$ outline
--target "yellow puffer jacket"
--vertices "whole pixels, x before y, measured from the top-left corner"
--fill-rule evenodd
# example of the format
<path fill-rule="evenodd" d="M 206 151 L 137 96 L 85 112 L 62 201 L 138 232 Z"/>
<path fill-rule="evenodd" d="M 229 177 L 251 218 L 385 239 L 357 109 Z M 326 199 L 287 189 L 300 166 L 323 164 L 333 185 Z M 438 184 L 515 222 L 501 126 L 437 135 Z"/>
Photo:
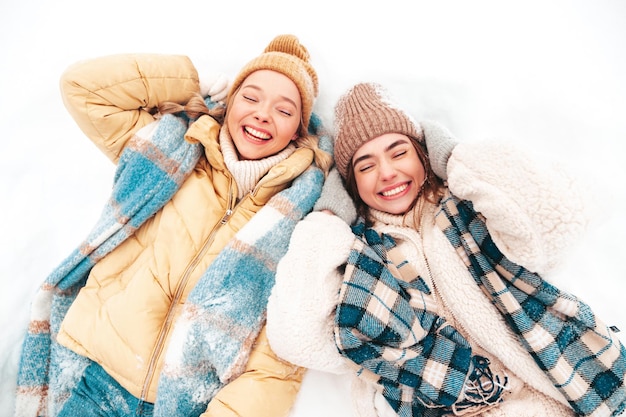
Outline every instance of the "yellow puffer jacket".
<path fill-rule="evenodd" d="M 237 186 L 224 164 L 218 141 L 220 126 L 214 119 L 204 115 L 188 129 L 186 136 L 201 142 L 206 151 L 191 174 L 171 200 L 129 238 L 94 266 L 86 284 L 67 313 L 58 335 L 59 343 L 98 363 L 134 396 L 155 403 L 159 375 L 174 322 L 190 292 L 202 274 L 237 231 L 274 195 L 285 188 L 312 163 L 313 155 L 309 149 L 299 149 L 284 161 L 276 166 L 261 180 L 253 193 L 236 203 Z M 118 55 L 77 63 L 62 75 L 61 88 L 65 105 L 82 130 L 112 161 L 116 162 L 126 143 L 138 130 L 154 121 L 154 108 L 162 101 L 185 103 L 199 88 L 197 71 L 187 57 L 163 55 Z M 294 401 L 302 379 L 302 370 L 278 359 L 269 346 L 263 329 L 255 344 L 245 373 L 229 384 L 212 400 L 204 416 L 279 416 L 287 414 Z"/>

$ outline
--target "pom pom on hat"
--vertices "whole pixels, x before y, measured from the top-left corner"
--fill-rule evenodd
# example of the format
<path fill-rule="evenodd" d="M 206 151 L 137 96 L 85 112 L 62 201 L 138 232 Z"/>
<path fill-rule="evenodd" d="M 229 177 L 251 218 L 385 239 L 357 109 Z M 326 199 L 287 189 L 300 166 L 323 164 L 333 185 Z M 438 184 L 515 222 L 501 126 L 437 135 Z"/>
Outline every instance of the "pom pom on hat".
<path fill-rule="evenodd" d="M 311 65 L 309 52 L 299 41 L 297 37 L 289 34 L 279 35 L 272 40 L 261 55 L 253 59 L 245 65 L 234 80 L 229 93 L 228 101 L 240 87 L 247 76 L 258 70 L 271 70 L 281 73 L 291 79 L 296 85 L 300 93 L 302 104 L 302 124 L 305 131 L 307 130 L 315 99 L 318 94 L 318 79 L 316 71 Z"/>
<path fill-rule="evenodd" d="M 336 135 L 334 149 L 335 163 L 340 174 L 346 179 L 348 166 L 354 154 L 360 146 L 372 139 L 388 133 L 399 133 L 423 141 L 423 133 L 420 126 L 398 106 L 391 101 L 387 93 L 381 85 L 373 83 L 361 83 L 354 86 L 340 98 L 335 108 L 335 129 Z"/>

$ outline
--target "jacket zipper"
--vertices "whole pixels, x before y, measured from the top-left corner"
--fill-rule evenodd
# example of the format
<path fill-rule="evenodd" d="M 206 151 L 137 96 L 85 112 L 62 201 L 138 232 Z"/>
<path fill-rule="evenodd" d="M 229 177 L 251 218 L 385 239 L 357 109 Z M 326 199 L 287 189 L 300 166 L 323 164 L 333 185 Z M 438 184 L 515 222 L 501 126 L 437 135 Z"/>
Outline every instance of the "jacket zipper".
<path fill-rule="evenodd" d="M 443 311 L 445 319 L 445 312 L 449 312 L 449 313 L 454 319 L 454 324 L 462 329 L 462 335 L 467 335 L 471 342 L 476 345 L 484 349 L 478 341 L 474 338 L 472 334 L 465 329 L 461 322 L 454 318 L 453 310 L 452 310 L 440 291 L 434 278 L 427 258 L 425 252 L 423 241 L 424 236 L 422 223 L 420 222 L 419 230 L 418 231 L 420 239 L 420 252 L 428 273 L 431 282 L 434 290 L 443 305 Z"/>
<path fill-rule="evenodd" d="M 472 355 L 475 355 L 475 351 L 474 346 L 478 347 L 491 355 L 490 351 L 483 346 L 465 327 L 454 315 L 453 310 L 450 309 L 449 304 L 444 298 L 435 281 L 427 258 L 425 252 L 423 241 L 423 228 L 420 222 L 419 232 L 421 239 L 420 238 L 421 246 L 421 254 L 425 263 L 434 291 L 438 294 L 438 297 L 443 305 L 444 314 L 447 310 L 454 320 L 454 324 L 455 328 L 462 336 L 467 338 L 471 349 L 472 347 Z M 497 404 L 497 403 L 485 406 L 484 408 L 481 407 L 479 411 L 481 413 L 491 408 Z M 464 383 L 464 388 L 470 378 L 470 373 L 467 374 Z M 505 371 L 506 367 L 503 362 L 500 366 L 504 367 L 500 370 L 506 375 Z M 453 409 L 454 415 L 460 415 Z"/>
<path fill-rule="evenodd" d="M 174 297 L 170 303 L 164 323 L 160 331 L 152 354 L 150 358 L 148 367 L 141 394 L 142 401 L 146 400 L 150 384 L 154 376 L 156 369 L 157 358 L 160 357 L 164 347 L 166 335 L 171 327 L 174 316 L 175 307 L 182 297 L 185 288 L 192 272 L 203 257 L 213 241 L 216 234 L 219 229 L 228 222 L 234 212 L 241 202 L 233 206 L 233 195 L 232 178 L 229 179 L 229 188 L 228 199 L 225 212 L 220 220 L 213 228 L 200 249 L 185 270 L 182 278 L 179 282 Z"/>

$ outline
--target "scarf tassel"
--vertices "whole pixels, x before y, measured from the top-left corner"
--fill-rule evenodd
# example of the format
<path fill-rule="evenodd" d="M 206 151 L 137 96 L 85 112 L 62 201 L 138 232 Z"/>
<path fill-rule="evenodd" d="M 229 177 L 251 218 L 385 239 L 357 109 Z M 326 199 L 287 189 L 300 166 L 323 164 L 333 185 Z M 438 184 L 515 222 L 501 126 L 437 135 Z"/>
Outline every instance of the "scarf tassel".
<path fill-rule="evenodd" d="M 496 405 L 503 401 L 503 392 L 508 389 L 508 376 L 504 376 L 502 381 L 498 375 L 494 375 L 489 367 L 490 363 L 489 359 L 478 355 L 472 357 L 473 369 L 464 388 L 464 395 L 463 400 L 455 404 L 451 408 L 455 415 L 468 417 L 479 413 L 483 413 L 486 409 Z"/>

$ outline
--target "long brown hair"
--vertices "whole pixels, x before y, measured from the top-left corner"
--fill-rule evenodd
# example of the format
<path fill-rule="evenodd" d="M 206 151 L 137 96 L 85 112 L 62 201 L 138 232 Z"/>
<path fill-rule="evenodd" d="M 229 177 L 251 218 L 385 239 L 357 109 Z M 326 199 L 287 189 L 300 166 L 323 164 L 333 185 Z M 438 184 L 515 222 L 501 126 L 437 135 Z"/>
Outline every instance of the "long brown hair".
<path fill-rule="evenodd" d="M 415 149 L 425 171 L 425 180 L 417 197 L 405 214 L 414 212 L 414 224 L 417 226 L 421 217 L 422 203 L 417 208 L 417 210 L 413 210 L 422 199 L 434 204 L 438 203 L 443 195 L 444 187 L 444 181 L 436 175 L 432 169 L 428 157 L 426 148 L 424 144 L 423 138 L 416 138 L 408 136 L 411 143 Z M 371 225 L 368 214 L 369 206 L 361 199 L 356 182 L 352 160 L 350 160 L 348 166 L 346 178 L 346 190 L 355 203 L 358 215 L 364 219 L 367 225 Z"/>
<path fill-rule="evenodd" d="M 214 118 L 222 125 L 225 120 L 227 110 L 237 92 L 236 90 L 229 95 L 228 101 L 226 106 L 218 105 L 210 109 L 200 94 L 194 94 L 185 105 L 173 102 L 163 102 L 158 105 L 158 112 L 163 115 L 168 114 L 179 114 L 184 112 L 190 119 L 196 119 L 203 115 L 208 115 Z M 296 147 L 312 149 L 314 156 L 314 161 L 319 168 L 327 175 L 333 162 L 331 154 L 323 150 L 319 146 L 319 140 L 318 136 L 312 135 L 305 131 L 301 121 L 298 131 L 298 138 L 295 142 Z"/>

